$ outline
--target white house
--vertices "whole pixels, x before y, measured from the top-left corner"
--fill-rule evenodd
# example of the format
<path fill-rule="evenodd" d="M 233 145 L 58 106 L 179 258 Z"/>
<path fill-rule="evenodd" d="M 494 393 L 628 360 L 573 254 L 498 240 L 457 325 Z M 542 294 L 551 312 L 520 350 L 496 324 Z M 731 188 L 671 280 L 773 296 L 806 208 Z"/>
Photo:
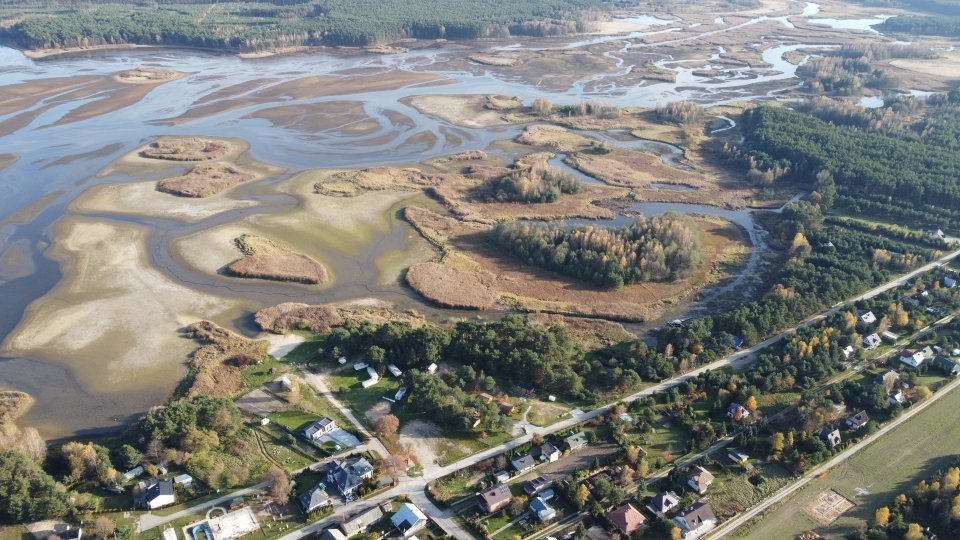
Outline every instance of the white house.
<path fill-rule="evenodd" d="M 914 368 L 918 368 L 923 363 L 925 359 L 923 352 L 918 351 L 916 352 L 905 349 L 900 352 L 900 362 Z"/>
<path fill-rule="evenodd" d="M 426 527 L 428 523 L 428 519 L 424 513 L 416 506 L 409 502 L 401 505 L 399 509 L 391 518 L 391 523 L 405 538 Z"/>
<path fill-rule="evenodd" d="M 544 523 L 553 519 L 556 517 L 556 510 L 549 505 L 545 500 L 540 497 L 536 497 L 530 504 L 530 509 L 537 517 L 539 521 Z"/>
<path fill-rule="evenodd" d="M 868 324 L 874 324 L 877 320 L 875 314 L 871 311 L 867 311 L 859 314 L 859 318 L 863 323 Z"/>
<path fill-rule="evenodd" d="M 145 506 L 150 509 L 155 509 L 170 505 L 175 503 L 174 480 L 161 480 L 155 481 L 146 488 L 144 498 Z"/>
<path fill-rule="evenodd" d="M 681 529 L 683 540 L 693 540 L 698 538 L 702 535 L 716 527 L 717 519 L 711 507 L 706 502 L 697 502 L 684 510 L 673 519 L 674 523 Z"/>
<path fill-rule="evenodd" d="M 369 378 L 361 383 L 363 388 L 368 388 L 376 384 L 379 380 L 379 375 L 373 367 L 368 366 L 365 368 Z"/>
<path fill-rule="evenodd" d="M 691 474 L 688 476 L 687 481 L 688 486 L 700 495 L 704 494 L 715 479 L 714 475 L 701 466 L 695 466 Z"/>
<path fill-rule="evenodd" d="M 314 422 L 305 428 L 302 433 L 308 439 L 314 441 L 318 440 L 324 436 L 339 428 L 338 427 L 335 421 L 329 418 L 323 418 Z"/>
<path fill-rule="evenodd" d="M 852 346 L 848 345 L 848 346 L 842 349 L 842 354 L 843 352 L 844 359 L 848 360 L 852 357 L 854 353 L 854 349 Z"/>

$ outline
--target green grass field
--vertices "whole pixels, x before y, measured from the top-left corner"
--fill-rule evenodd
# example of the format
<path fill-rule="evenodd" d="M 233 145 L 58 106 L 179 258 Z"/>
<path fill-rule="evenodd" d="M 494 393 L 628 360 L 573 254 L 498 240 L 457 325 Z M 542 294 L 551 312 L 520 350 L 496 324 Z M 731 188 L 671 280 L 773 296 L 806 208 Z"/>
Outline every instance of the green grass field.
<path fill-rule="evenodd" d="M 863 528 L 872 518 L 876 507 L 888 505 L 899 492 L 947 463 L 957 453 L 957 443 L 960 439 L 960 423 L 952 420 L 960 404 L 960 391 L 955 390 L 916 416 L 829 472 L 825 477 L 817 479 L 770 511 L 748 530 L 738 531 L 738 536 L 757 540 L 771 538 L 792 538 L 805 531 L 812 530 L 823 536 L 840 537 Z M 856 504 L 830 526 L 821 526 L 803 511 L 802 507 L 826 489 L 833 489 Z"/>

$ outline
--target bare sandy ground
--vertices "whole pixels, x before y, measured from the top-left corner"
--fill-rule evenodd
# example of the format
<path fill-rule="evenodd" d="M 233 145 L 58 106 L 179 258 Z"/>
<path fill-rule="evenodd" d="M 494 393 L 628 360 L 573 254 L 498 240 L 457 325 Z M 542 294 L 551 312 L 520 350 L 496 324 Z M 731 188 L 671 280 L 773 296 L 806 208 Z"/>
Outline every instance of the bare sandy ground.
<path fill-rule="evenodd" d="M 1 170 L 11 165 L 19 159 L 17 154 L 6 153 L 4 154 L 0 154 L 0 170 Z"/>
<path fill-rule="evenodd" d="M 86 191 L 71 204 L 71 210 L 83 213 L 100 213 L 171 218 L 189 222 L 199 221 L 227 211 L 256 205 L 256 202 L 249 200 L 237 200 L 222 196 L 216 196 L 196 199 L 186 199 L 157 191 L 155 181 L 94 186 Z"/>
<path fill-rule="evenodd" d="M 0 284 L 9 281 L 31 275 L 36 271 L 36 267 L 31 256 L 30 242 L 26 239 L 20 239 L 11 243 L 4 251 L 0 252 Z"/>
<path fill-rule="evenodd" d="M 399 443 L 401 447 L 411 448 L 418 462 L 424 466 L 428 466 L 437 463 L 440 457 L 439 445 L 443 444 L 448 445 L 453 444 L 450 440 L 444 437 L 441 429 L 431 422 L 415 419 L 404 424 L 399 433 Z M 467 449 L 463 449 L 466 454 L 472 453 Z"/>
<path fill-rule="evenodd" d="M 233 319 L 240 303 L 197 291 L 174 282 L 149 266 L 144 249 L 145 228 L 136 225 L 115 223 L 81 217 L 67 217 L 56 226 L 54 235 L 57 239 L 49 254 L 61 263 L 65 279 L 52 291 L 31 304 L 21 322 L 0 347 L 1 352 L 34 356 L 69 366 L 86 365 L 74 371 L 79 381 L 90 393 L 128 392 L 144 388 L 155 392 L 158 384 L 172 387 L 183 374 L 186 357 L 196 346 L 192 341 L 181 337 L 178 331 L 184 326 L 202 319 Z"/>
<path fill-rule="evenodd" d="M 483 95 L 419 95 L 409 99 L 408 103 L 422 113 L 438 117 L 451 123 L 467 127 L 487 127 L 508 124 L 500 112 L 483 108 L 487 97 Z"/>
<path fill-rule="evenodd" d="M 891 65 L 910 71 L 951 79 L 955 79 L 960 78 L 960 52 L 952 51 L 954 52 L 942 52 L 940 58 L 930 60 L 918 59 L 899 59 L 891 61 Z"/>

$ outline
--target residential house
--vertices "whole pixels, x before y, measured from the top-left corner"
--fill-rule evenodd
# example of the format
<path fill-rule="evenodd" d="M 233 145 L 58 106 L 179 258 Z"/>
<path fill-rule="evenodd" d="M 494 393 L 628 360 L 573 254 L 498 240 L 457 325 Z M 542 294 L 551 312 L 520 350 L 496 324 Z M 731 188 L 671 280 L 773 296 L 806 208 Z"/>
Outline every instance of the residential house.
<path fill-rule="evenodd" d="M 872 324 L 876 323 L 877 319 L 875 315 L 871 310 L 866 312 L 858 313 L 858 317 L 860 321 L 866 324 Z"/>
<path fill-rule="evenodd" d="M 403 373 L 396 365 L 392 364 L 388 364 L 387 369 L 394 377 L 401 377 Z"/>
<path fill-rule="evenodd" d="M 405 538 L 426 527 L 428 523 L 428 519 L 418 507 L 409 502 L 401 505 L 399 509 L 391 518 L 391 523 Z"/>
<path fill-rule="evenodd" d="M 706 502 L 698 502 L 685 509 L 677 516 L 672 520 L 681 530 L 683 540 L 693 540 L 698 538 L 702 535 L 716 527 L 717 519 L 711 507 Z"/>
<path fill-rule="evenodd" d="M 881 345 L 882 341 L 880 337 L 877 333 L 872 333 L 862 339 L 862 344 L 864 348 L 868 350 L 873 349 Z"/>
<path fill-rule="evenodd" d="M 550 463 L 555 462 L 560 459 L 561 454 L 560 450 L 556 446 L 546 441 L 544 444 L 534 449 L 540 461 Z"/>
<path fill-rule="evenodd" d="M 339 429 L 335 421 L 329 418 L 323 418 L 312 423 L 305 428 L 302 433 L 308 440 L 317 441 L 334 430 Z"/>
<path fill-rule="evenodd" d="M 839 431 L 837 428 L 830 426 L 825 426 L 820 433 L 820 438 L 829 446 L 833 448 L 841 443 L 841 436 Z"/>
<path fill-rule="evenodd" d="M 368 388 L 378 383 L 380 378 L 380 377 L 376 370 L 373 367 L 369 366 L 366 369 L 368 375 L 368 379 L 361 382 L 362 388 Z"/>
<path fill-rule="evenodd" d="M 185 488 L 190 487 L 193 483 L 194 480 L 192 476 L 188 474 L 181 474 L 174 477 L 173 480 L 175 485 L 179 485 Z"/>
<path fill-rule="evenodd" d="M 508 487 L 504 484 L 500 484 L 490 489 L 484 491 L 479 494 L 480 506 L 486 513 L 494 513 L 508 506 L 512 499 L 511 493 Z"/>
<path fill-rule="evenodd" d="M 916 352 L 905 349 L 900 352 L 900 356 L 899 358 L 900 362 L 913 368 L 918 368 L 925 360 L 923 352 L 918 351 Z"/>
<path fill-rule="evenodd" d="M 891 343 L 896 343 L 900 337 L 898 335 L 888 330 L 881 333 L 881 338 Z"/>
<path fill-rule="evenodd" d="M 948 276 L 943 277 L 943 286 L 949 289 L 955 288 L 959 282 L 956 278 Z"/>
<path fill-rule="evenodd" d="M 851 417 L 849 417 L 845 420 L 845 424 L 852 430 L 858 430 L 866 426 L 869 421 L 869 417 L 866 411 L 862 410 Z"/>
<path fill-rule="evenodd" d="M 935 351 L 929 346 L 925 346 L 920 352 L 924 355 L 924 359 L 927 360 L 932 360 L 936 355 Z"/>
<path fill-rule="evenodd" d="M 657 493 L 646 507 L 655 515 L 662 515 L 668 512 L 678 506 L 680 500 L 678 495 L 671 491 Z"/>
<path fill-rule="evenodd" d="M 888 390 L 892 389 L 900 379 L 900 374 L 896 371 L 890 370 L 881 375 L 876 377 L 875 382 L 883 387 Z"/>
<path fill-rule="evenodd" d="M 481 393 L 477 396 L 484 400 L 485 403 L 490 403 L 494 400 L 493 396 L 487 393 Z"/>
<path fill-rule="evenodd" d="M 741 465 L 748 463 L 749 459 L 749 455 L 740 450 L 735 449 L 728 452 L 728 458 L 735 463 Z"/>
<path fill-rule="evenodd" d="M 360 456 L 356 456 L 343 460 L 332 461 L 328 466 L 327 473 L 327 483 L 335 487 L 342 496 L 349 499 L 354 497 L 358 489 L 364 482 L 372 477 L 374 470 L 373 466 L 364 458 Z"/>
<path fill-rule="evenodd" d="M 728 407 L 727 412 L 727 416 L 735 421 L 740 421 L 750 416 L 750 412 L 745 407 L 738 403 L 731 403 Z"/>
<path fill-rule="evenodd" d="M 564 445 L 568 450 L 573 451 L 583 447 L 587 445 L 587 441 L 586 436 L 581 432 L 577 433 L 569 436 L 564 439 Z"/>
<path fill-rule="evenodd" d="M 893 406 L 897 405 L 901 406 L 906 406 L 909 402 L 908 400 L 901 390 L 896 390 L 888 395 L 887 400 L 888 405 Z"/>
<path fill-rule="evenodd" d="M 701 466 L 697 465 L 693 469 L 692 473 L 687 477 L 687 484 L 698 494 L 703 495 L 707 490 L 714 480 L 715 478 L 711 473 Z"/>
<path fill-rule="evenodd" d="M 333 528 L 328 528 L 319 536 L 319 540 L 347 540 L 347 538 L 339 529 Z"/>
<path fill-rule="evenodd" d="M 946 234 L 942 230 L 938 228 L 939 229 L 933 229 L 928 231 L 928 236 L 933 239 L 938 240 L 946 240 Z"/>
<path fill-rule="evenodd" d="M 842 353 L 844 357 L 845 360 L 849 360 L 854 354 L 854 348 L 849 345 L 842 349 Z"/>
<path fill-rule="evenodd" d="M 511 458 L 511 464 L 518 473 L 523 473 L 532 469 L 536 466 L 536 462 L 531 454 L 525 453 Z"/>
<path fill-rule="evenodd" d="M 534 496 L 547 489 L 553 486 L 553 482 L 541 476 L 538 476 L 524 483 L 523 488 L 524 492 L 529 496 Z"/>
<path fill-rule="evenodd" d="M 960 373 L 960 364 L 943 356 L 936 356 L 932 363 L 933 366 L 945 374 L 951 377 L 956 376 Z"/>
<path fill-rule="evenodd" d="M 333 501 L 327 493 L 325 484 L 321 483 L 312 489 L 307 491 L 300 495 L 298 499 L 306 514 L 308 514 L 316 510 L 332 505 Z"/>
<path fill-rule="evenodd" d="M 347 538 L 364 532 L 370 527 L 374 525 L 384 517 L 384 513 L 380 506 L 375 506 L 355 516 L 351 519 L 343 523 L 341 527 Z"/>
<path fill-rule="evenodd" d="M 645 516 L 640 512 L 631 504 L 627 503 L 613 510 L 607 514 L 608 521 L 627 536 L 631 535 L 643 526 L 646 520 Z"/>
<path fill-rule="evenodd" d="M 499 483 L 503 483 L 507 482 L 510 478 L 510 473 L 507 471 L 501 471 L 494 474 L 494 479 Z"/>
<path fill-rule="evenodd" d="M 174 504 L 175 500 L 174 484 L 173 480 L 158 480 L 155 477 L 145 484 L 145 488 L 143 492 L 143 506 L 151 510 Z"/>
<path fill-rule="evenodd" d="M 541 523 L 544 523 L 553 519 L 556 517 L 556 510 L 549 505 L 545 500 L 539 497 L 535 497 L 530 504 L 530 509 Z"/>
<path fill-rule="evenodd" d="M 511 415 L 514 411 L 515 407 L 512 403 L 506 402 L 501 402 L 499 405 L 499 410 L 501 414 L 507 415 Z"/>

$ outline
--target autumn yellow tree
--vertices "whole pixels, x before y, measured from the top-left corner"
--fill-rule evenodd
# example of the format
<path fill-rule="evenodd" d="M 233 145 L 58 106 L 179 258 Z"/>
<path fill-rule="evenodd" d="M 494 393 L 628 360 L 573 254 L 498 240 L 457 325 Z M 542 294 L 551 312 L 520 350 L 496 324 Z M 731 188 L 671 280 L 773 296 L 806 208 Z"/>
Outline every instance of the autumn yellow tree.
<path fill-rule="evenodd" d="M 850 311 L 846 311 L 843 315 L 843 324 L 844 330 L 850 331 L 856 327 L 857 322 L 857 318 L 855 314 Z"/>
<path fill-rule="evenodd" d="M 919 524 L 914 523 L 910 523 L 908 526 L 906 531 L 903 536 L 904 540 L 922 540 L 924 536 L 922 528 Z"/>
<path fill-rule="evenodd" d="M 758 407 L 757 400 L 755 396 L 751 395 L 747 399 L 744 406 L 751 412 L 755 412 Z"/>
<path fill-rule="evenodd" d="M 890 516 L 890 511 L 888 507 L 884 506 L 877 509 L 875 513 L 875 523 L 879 526 L 885 526 L 888 524 Z"/>
<path fill-rule="evenodd" d="M 783 433 L 777 432 L 771 438 L 770 447 L 772 453 L 777 454 L 781 453 L 784 449 L 784 437 Z"/>
<path fill-rule="evenodd" d="M 951 517 L 955 520 L 960 520 L 960 496 L 955 496 L 952 501 L 951 512 Z"/>
<path fill-rule="evenodd" d="M 649 472 L 649 465 L 646 458 L 641 458 L 638 462 L 636 468 L 636 472 L 639 477 L 644 478 L 648 476 Z"/>
<path fill-rule="evenodd" d="M 960 485 L 960 467 L 954 467 L 949 469 L 943 476 L 942 485 L 945 490 L 955 491 Z"/>

